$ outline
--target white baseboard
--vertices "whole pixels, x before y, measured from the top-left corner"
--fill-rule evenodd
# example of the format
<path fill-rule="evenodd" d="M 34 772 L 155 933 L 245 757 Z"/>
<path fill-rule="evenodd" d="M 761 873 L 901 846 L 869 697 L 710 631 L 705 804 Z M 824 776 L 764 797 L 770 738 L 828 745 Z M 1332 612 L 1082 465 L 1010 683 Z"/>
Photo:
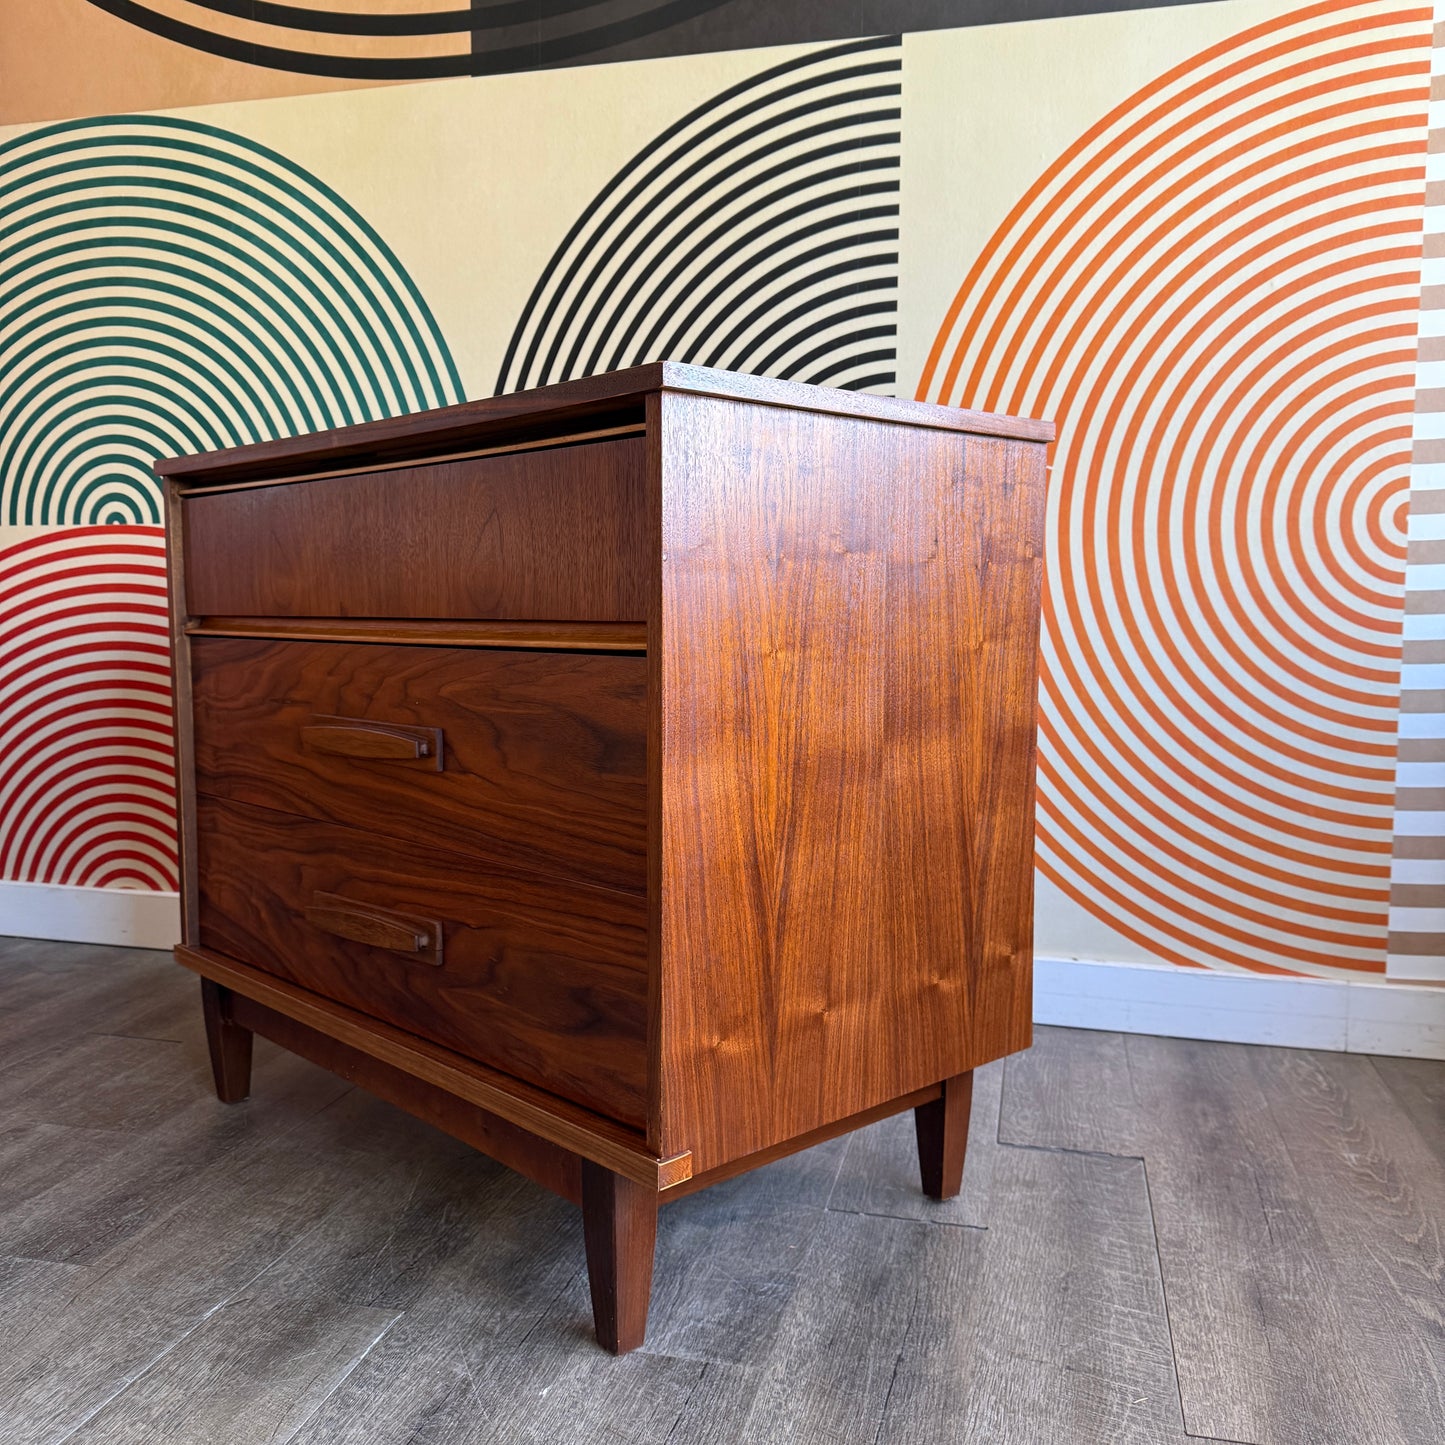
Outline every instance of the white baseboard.
<path fill-rule="evenodd" d="M 1445 988 L 1430 984 L 1386 982 L 1383 978 L 1344 981 L 1217 972 L 1173 966 L 1039 957 L 1035 963 L 1034 1022 L 1110 1031 L 1445 1060 Z"/>
<path fill-rule="evenodd" d="M 0 935 L 144 948 L 170 949 L 180 938 L 179 900 L 177 893 L 0 881 Z"/>

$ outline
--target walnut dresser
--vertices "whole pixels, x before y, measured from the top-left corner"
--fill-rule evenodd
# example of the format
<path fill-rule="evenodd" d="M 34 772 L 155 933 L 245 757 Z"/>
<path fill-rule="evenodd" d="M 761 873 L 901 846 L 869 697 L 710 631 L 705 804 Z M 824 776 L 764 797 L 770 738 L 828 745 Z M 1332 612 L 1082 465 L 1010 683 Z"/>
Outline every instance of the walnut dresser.
<path fill-rule="evenodd" d="M 255 1032 L 340 1073 L 581 1205 L 598 1340 L 619 1353 L 644 1340 L 658 1204 L 889 1114 L 915 1110 L 923 1190 L 942 1199 L 960 1189 L 973 1068 L 1030 1043 L 1034 703 L 1048 425 L 663 363 L 503 398 L 158 464 L 167 489 L 181 766 L 184 938 L 176 957 L 199 975 L 217 1091 L 226 1102 L 246 1097 Z"/>

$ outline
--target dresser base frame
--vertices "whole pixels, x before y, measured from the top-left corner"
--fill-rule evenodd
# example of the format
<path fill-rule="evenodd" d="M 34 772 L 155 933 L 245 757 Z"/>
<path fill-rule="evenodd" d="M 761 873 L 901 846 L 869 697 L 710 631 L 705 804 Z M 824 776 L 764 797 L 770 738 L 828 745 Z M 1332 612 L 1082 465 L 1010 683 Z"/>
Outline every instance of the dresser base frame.
<path fill-rule="evenodd" d="M 486 1073 L 462 1060 L 440 1065 L 447 1052 L 421 1043 L 399 1052 L 394 1030 L 358 1015 L 348 1017 L 349 1042 L 302 1019 L 336 1014 L 339 1006 L 221 956 L 183 946 L 175 951 L 179 961 L 200 974 L 203 1012 L 217 1095 L 225 1103 L 238 1103 L 249 1095 L 253 1036 L 258 1034 L 399 1107 L 581 1207 L 596 1335 L 603 1348 L 620 1355 L 643 1344 L 651 1289 L 657 1214 L 660 1204 L 910 1108 L 914 1109 L 923 1191 L 934 1199 L 952 1198 L 961 1188 L 971 1102 L 972 1072 L 918 1090 L 702 1174 L 692 1175 L 689 1156 L 637 1161 L 619 1156 L 615 1127 L 598 1120 L 598 1137 L 575 1149 L 489 1110 L 447 1085 L 449 1071 L 462 1078 Z M 378 1054 L 436 1062 L 426 1076 Z M 577 1132 L 576 1109 L 558 1103 L 567 1128 L 548 1132 Z M 514 1115 L 537 1104 L 520 1092 Z"/>

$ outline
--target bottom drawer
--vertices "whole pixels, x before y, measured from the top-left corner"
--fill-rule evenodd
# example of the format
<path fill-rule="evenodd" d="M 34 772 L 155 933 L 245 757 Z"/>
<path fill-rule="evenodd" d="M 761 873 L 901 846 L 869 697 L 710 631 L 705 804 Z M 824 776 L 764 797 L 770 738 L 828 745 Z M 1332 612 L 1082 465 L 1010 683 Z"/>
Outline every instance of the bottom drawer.
<path fill-rule="evenodd" d="M 630 1125 L 646 1126 L 646 902 L 640 897 L 574 884 L 554 883 L 493 871 L 453 854 L 401 844 L 358 830 L 202 796 L 197 798 L 200 945 L 239 959 Z"/>

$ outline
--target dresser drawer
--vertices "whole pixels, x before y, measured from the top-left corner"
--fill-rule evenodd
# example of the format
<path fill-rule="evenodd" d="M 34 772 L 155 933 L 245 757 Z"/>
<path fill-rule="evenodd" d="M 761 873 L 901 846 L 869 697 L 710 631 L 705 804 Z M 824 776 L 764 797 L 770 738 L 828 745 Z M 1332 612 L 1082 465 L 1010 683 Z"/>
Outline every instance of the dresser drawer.
<path fill-rule="evenodd" d="M 646 887 L 646 659 L 641 656 L 197 637 L 191 643 L 195 784 L 198 792 L 368 829 L 400 840 L 456 851 L 495 864 L 639 891 Z"/>
<path fill-rule="evenodd" d="M 645 899 L 608 890 L 548 883 L 484 869 L 444 851 L 394 843 L 367 833 L 204 797 L 197 799 L 199 943 L 639 1128 L 646 1115 L 647 936 Z"/>
<path fill-rule="evenodd" d="M 648 553 L 642 440 L 616 440 L 310 480 L 189 494 L 182 500 L 187 606 L 192 616 L 240 616 L 609 621 L 641 621 L 647 616 Z"/>

